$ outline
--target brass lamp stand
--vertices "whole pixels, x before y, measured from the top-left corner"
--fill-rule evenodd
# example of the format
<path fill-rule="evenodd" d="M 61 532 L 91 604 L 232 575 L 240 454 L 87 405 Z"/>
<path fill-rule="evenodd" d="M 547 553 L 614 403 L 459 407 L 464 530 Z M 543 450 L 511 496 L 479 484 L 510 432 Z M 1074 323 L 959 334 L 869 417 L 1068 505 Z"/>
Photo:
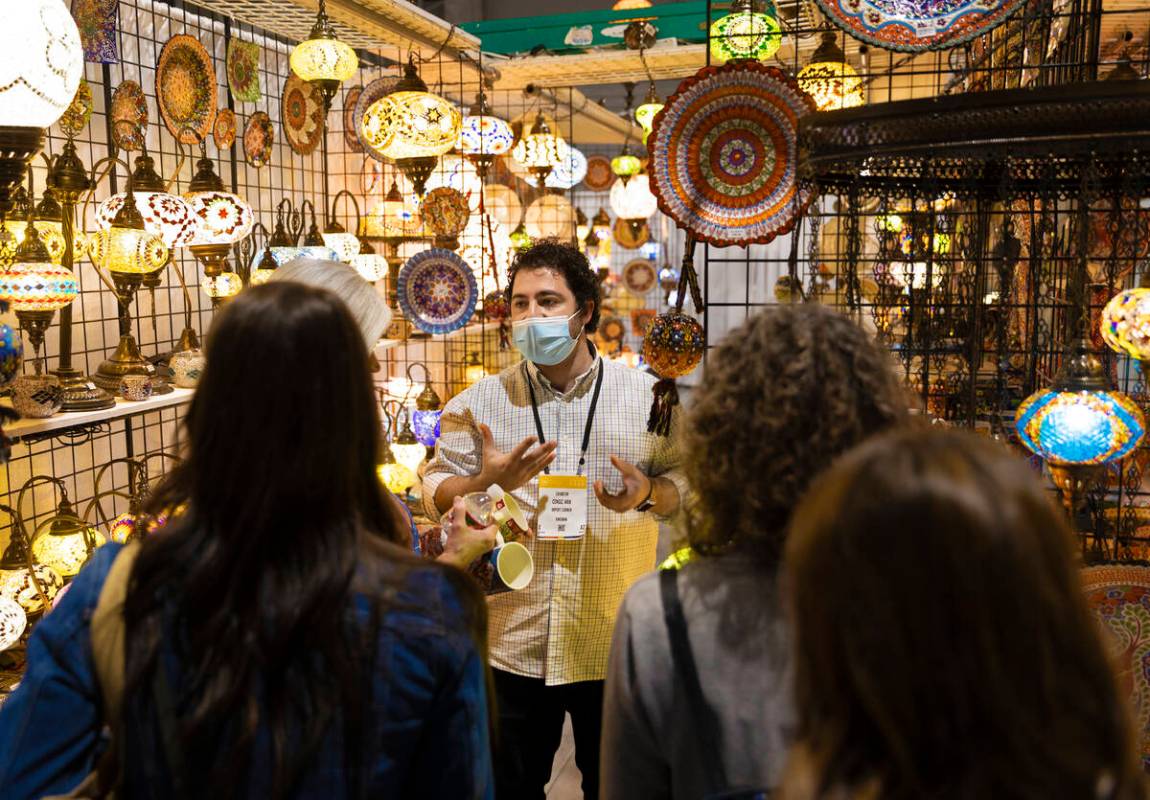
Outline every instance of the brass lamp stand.
<path fill-rule="evenodd" d="M 64 244 L 63 266 L 75 273 L 75 209 L 81 198 L 92 186 L 85 166 L 79 158 L 73 140 L 69 137 L 59 155 L 49 165 L 47 185 L 62 206 L 61 221 Z M 72 361 L 73 342 L 72 337 L 73 310 L 71 304 L 60 311 L 59 354 L 59 366 L 53 373 L 59 380 L 64 393 L 63 412 L 107 409 L 115 405 L 115 398 L 82 372 L 74 367 Z"/>

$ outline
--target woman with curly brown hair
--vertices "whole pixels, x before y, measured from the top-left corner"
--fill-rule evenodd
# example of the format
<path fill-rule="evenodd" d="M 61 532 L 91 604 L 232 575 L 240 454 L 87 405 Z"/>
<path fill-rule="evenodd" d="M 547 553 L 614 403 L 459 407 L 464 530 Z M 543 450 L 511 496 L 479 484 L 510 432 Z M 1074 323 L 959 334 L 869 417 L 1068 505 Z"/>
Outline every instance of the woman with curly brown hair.
<path fill-rule="evenodd" d="M 685 420 L 680 449 L 696 501 L 686 508 L 689 540 L 696 557 L 680 569 L 643 577 L 626 595 L 615 630 L 605 698 L 601 788 L 604 799 L 675 798 L 694 800 L 737 786 L 771 788 L 778 784 L 794 725 L 788 664 L 790 653 L 778 600 L 777 574 L 787 526 L 794 507 L 810 482 L 840 455 L 869 436 L 906 421 L 908 403 L 884 353 L 863 330 L 842 315 L 813 304 L 767 309 L 730 333 L 709 356 L 705 375 Z"/>

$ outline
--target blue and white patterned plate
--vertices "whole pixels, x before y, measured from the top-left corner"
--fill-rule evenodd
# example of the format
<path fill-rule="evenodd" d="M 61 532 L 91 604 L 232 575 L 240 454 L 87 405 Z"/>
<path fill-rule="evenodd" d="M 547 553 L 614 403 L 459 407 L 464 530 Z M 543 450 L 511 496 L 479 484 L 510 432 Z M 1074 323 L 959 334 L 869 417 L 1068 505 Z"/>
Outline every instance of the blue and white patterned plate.
<path fill-rule="evenodd" d="M 420 330 L 430 334 L 440 334 L 452 332 L 466 325 L 473 315 L 478 299 L 478 288 L 470 266 L 457 254 L 446 249 L 434 248 L 419 253 L 409 259 L 401 269 L 398 279 L 398 301 L 405 316 Z"/>

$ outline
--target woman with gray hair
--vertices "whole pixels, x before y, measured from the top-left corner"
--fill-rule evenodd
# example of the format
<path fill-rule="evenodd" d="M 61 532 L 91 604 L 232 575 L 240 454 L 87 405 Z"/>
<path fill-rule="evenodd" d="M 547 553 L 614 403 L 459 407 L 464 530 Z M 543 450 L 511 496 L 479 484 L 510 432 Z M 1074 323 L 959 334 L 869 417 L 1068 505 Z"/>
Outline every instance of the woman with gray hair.
<path fill-rule="evenodd" d="M 344 302 L 362 333 L 368 349 L 373 373 L 379 371 L 379 365 L 373 353 L 374 348 L 389 326 L 392 318 L 391 310 L 372 284 L 368 283 L 351 267 L 341 262 L 308 258 L 298 258 L 273 271 L 271 281 L 290 281 L 329 291 Z M 457 512 L 453 517 L 458 523 L 452 525 L 444 551 L 437 559 L 465 569 L 473 560 L 491 550 L 495 544 L 495 527 L 477 530 L 462 524 L 465 517 L 461 499 L 456 498 Z M 414 546 L 417 551 L 419 539 L 410 512 L 405 504 L 393 495 L 393 508 L 399 521 L 412 529 Z"/>

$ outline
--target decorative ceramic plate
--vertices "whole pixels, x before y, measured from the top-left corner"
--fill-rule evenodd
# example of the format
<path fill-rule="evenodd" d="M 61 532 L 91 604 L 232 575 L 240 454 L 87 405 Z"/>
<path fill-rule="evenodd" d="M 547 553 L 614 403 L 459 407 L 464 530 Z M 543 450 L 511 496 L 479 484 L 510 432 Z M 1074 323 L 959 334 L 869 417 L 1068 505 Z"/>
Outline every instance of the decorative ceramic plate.
<path fill-rule="evenodd" d="M 945 49 L 970 40 L 986 33 L 1006 20 L 1025 4 L 1027 0 L 817 0 L 818 6 L 839 27 L 852 37 L 888 50 L 911 52 Z"/>
<path fill-rule="evenodd" d="M 274 127 L 270 117 L 264 112 L 260 111 L 254 113 L 250 118 L 245 129 L 243 140 L 245 159 L 248 164 L 256 168 L 260 168 L 270 163 L 272 157 L 274 140 Z"/>
<path fill-rule="evenodd" d="M 609 341 L 615 341 L 622 340 L 626 334 L 626 328 L 622 320 L 616 316 L 605 316 L 601 321 L 599 329 L 603 338 Z"/>
<path fill-rule="evenodd" d="M 613 226 L 613 236 L 617 244 L 624 249 L 638 249 L 650 241 L 650 230 L 646 220 L 642 220 L 640 224 L 633 227 L 631 222 L 620 218 L 616 220 Z"/>
<path fill-rule="evenodd" d="M 324 109 L 322 95 L 317 85 L 302 80 L 293 73 L 286 81 L 284 86 L 281 106 L 283 131 L 286 140 L 293 151 L 300 155 L 310 155 L 321 142 L 324 128 Z"/>
<path fill-rule="evenodd" d="M 362 150 L 380 162 L 386 162 L 385 158 L 367 145 L 365 135 L 359 123 L 363 120 L 368 108 L 378 100 L 394 91 L 400 80 L 397 76 L 380 77 L 368 84 L 355 100 L 353 118 L 355 122 L 354 131 Z"/>
<path fill-rule="evenodd" d="M 81 133 L 88 124 L 90 120 L 93 108 L 93 97 L 90 84 L 82 77 L 75 95 L 70 105 L 59 120 L 59 127 L 68 137 L 73 137 Z"/>
<path fill-rule="evenodd" d="M 218 103 L 218 97 L 215 71 L 210 55 L 197 39 L 187 35 L 177 35 L 168 41 L 161 52 L 156 73 L 156 85 L 160 112 L 169 131 L 183 144 L 197 144 L 211 133 Z"/>
<path fill-rule="evenodd" d="M 426 193 L 420 208 L 420 215 L 425 226 L 434 234 L 441 236 L 457 236 L 464 230 L 470 215 L 468 198 L 458 190 L 450 187 L 438 187 Z"/>
<path fill-rule="evenodd" d="M 656 118 L 649 139 L 651 187 L 661 210 L 697 239 L 719 246 L 765 243 L 790 230 L 811 200 L 810 191 L 800 189 L 796 180 L 798 156 L 797 127 L 799 118 L 816 110 L 814 101 L 783 71 L 756 61 L 741 60 L 716 67 L 706 67 L 683 81 Z"/>
<path fill-rule="evenodd" d="M 237 102 L 257 102 L 262 96 L 259 79 L 259 67 L 260 49 L 257 44 L 232 38 L 229 42 L 226 59 L 226 68 L 230 90 L 233 97 Z"/>
<path fill-rule="evenodd" d="M 633 335 L 640 337 L 646 336 L 658 315 L 656 309 L 644 308 L 630 311 Z"/>
<path fill-rule="evenodd" d="M 344 138 L 351 153 L 359 153 L 364 151 L 364 147 L 358 136 L 355 112 L 357 101 L 364 91 L 363 86 L 356 86 L 349 89 L 344 98 L 343 108 Z"/>
<path fill-rule="evenodd" d="M 400 271 L 397 284 L 399 304 L 406 317 L 419 329 L 430 334 L 450 333 L 466 325 L 474 313 L 478 297 L 478 289 L 471 267 L 457 254 L 446 249 L 432 248 L 410 258 Z"/>
<path fill-rule="evenodd" d="M 653 289 L 657 282 L 657 273 L 654 267 L 648 259 L 634 259 L 625 265 L 622 272 L 624 286 L 632 293 L 639 296 L 645 295 Z"/>
<path fill-rule="evenodd" d="M 128 151 L 137 151 L 143 148 L 149 115 L 147 103 L 143 90 L 137 82 L 129 80 L 120 84 L 114 92 L 111 105 L 112 135 L 115 145 L 120 149 Z"/>
<path fill-rule="evenodd" d="M 1108 634 L 1105 638 L 1122 679 L 1121 683 L 1130 701 L 1139 739 L 1139 752 L 1144 768 L 1150 768 L 1150 663 L 1146 656 L 1150 643 L 1150 568 L 1136 564 L 1110 564 L 1084 568 L 1080 573 L 1088 605 Z"/>
<path fill-rule="evenodd" d="M 231 109 L 223 108 L 218 111 L 213 130 L 213 135 L 217 148 L 221 150 L 226 150 L 232 147 L 236 141 L 237 131 L 237 119 L 235 114 Z"/>
<path fill-rule="evenodd" d="M 592 191 L 607 191 L 611 186 L 616 178 L 611 169 L 610 160 L 603 156 L 597 155 L 587 157 L 587 167 L 586 174 L 583 180 L 585 186 Z"/>

